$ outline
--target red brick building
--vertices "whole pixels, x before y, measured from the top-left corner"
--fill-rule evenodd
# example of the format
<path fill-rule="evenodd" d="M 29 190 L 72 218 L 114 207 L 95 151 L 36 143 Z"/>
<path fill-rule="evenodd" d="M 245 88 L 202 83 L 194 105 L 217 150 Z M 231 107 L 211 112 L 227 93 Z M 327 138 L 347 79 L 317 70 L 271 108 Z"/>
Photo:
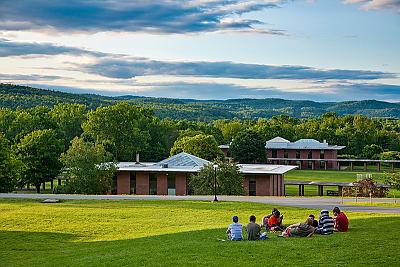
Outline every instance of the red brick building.
<path fill-rule="evenodd" d="M 339 163 L 337 160 L 337 151 L 346 147 L 344 146 L 330 145 L 324 140 L 322 143 L 314 139 L 302 139 L 292 142 L 280 137 L 276 137 L 266 142 L 265 148 L 266 150 L 267 163 L 271 164 L 294 165 L 298 166 L 301 169 L 339 169 Z M 219 145 L 220 148 L 226 157 L 230 157 L 229 149 L 229 145 Z"/>
<path fill-rule="evenodd" d="M 280 137 L 276 137 L 266 142 L 266 154 L 268 163 L 283 164 L 291 164 L 299 166 L 300 169 L 338 169 L 337 158 L 337 151 L 346 147 L 344 146 L 330 145 L 324 140 L 322 143 L 314 139 L 302 139 L 292 142 Z"/>
<path fill-rule="evenodd" d="M 160 195 L 185 195 L 190 194 L 190 190 L 188 186 L 188 179 L 190 175 L 199 172 L 203 166 L 211 164 L 211 162 L 183 152 L 157 163 L 120 162 L 117 167 L 118 171 L 114 186 L 117 194 Z M 267 164 L 239 164 L 240 172 L 244 174 L 244 188 L 247 195 L 270 196 L 280 196 L 284 195 L 284 173 L 290 170 L 297 168 L 297 166 L 269 165 Z"/>

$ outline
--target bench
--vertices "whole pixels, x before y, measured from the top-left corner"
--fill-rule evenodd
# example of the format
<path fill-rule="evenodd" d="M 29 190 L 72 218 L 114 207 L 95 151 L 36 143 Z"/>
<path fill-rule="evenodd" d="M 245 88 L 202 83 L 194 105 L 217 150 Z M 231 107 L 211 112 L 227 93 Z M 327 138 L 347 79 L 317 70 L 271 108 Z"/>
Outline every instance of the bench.
<path fill-rule="evenodd" d="M 339 196 L 339 192 L 334 190 L 327 190 L 327 196 Z"/>

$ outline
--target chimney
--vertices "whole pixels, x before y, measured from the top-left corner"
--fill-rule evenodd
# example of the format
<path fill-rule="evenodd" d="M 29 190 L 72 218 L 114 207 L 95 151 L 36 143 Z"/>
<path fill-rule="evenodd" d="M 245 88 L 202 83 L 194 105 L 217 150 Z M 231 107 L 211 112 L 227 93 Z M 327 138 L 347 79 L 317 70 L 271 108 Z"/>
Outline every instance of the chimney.
<path fill-rule="evenodd" d="M 136 153 L 136 163 L 137 163 L 141 162 L 139 160 L 139 153 Z"/>
<path fill-rule="evenodd" d="M 327 143 L 325 138 L 323 141 L 323 143 Z"/>

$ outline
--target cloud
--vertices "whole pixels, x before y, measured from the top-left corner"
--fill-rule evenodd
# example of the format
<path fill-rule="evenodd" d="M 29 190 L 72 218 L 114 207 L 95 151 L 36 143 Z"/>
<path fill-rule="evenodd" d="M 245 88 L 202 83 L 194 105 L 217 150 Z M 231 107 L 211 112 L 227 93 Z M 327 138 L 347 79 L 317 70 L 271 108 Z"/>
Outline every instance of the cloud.
<path fill-rule="evenodd" d="M 95 52 L 79 48 L 55 45 L 50 43 L 40 43 L 20 42 L 16 42 L 8 40 L 9 39 L 0 38 L 0 57 L 16 56 L 20 56 L 57 55 L 67 54 L 74 55 L 80 55 L 85 54 L 95 56 L 101 56 L 105 54 L 99 52 Z"/>
<path fill-rule="evenodd" d="M 0 72 L 0 80 L 1 82 L 18 81 L 51 81 L 61 79 L 65 80 L 66 78 L 61 76 L 53 75 L 43 75 L 31 74 L 27 75 L 23 74 L 1 74 Z"/>
<path fill-rule="evenodd" d="M 251 12 L 277 7 L 279 3 L 284 1 L 273 0 L 269 1 L 265 0 L 256 1 L 248 0 L 194 0 L 190 1 L 172 0 L 146 1 L 104 0 L 71 0 L 65 1 L 43 0 L 2 0 L 0 7 L 0 30 L 32 30 L 49 31 L 54 30 L 64 32 L 102 32 L 106 31 L 139 32 L 171 34 L 172 33 L 193 33 L 223 31 L 254 31 L 272 34 L 283 34 L 278 30 L 267 30 L 256 28 L 257 25 L 264 23 L 257 20 L 244 19 L 242 15 Z"/>
<path fill-rule="evenodd" d="M 252 64 L 237 63 L 228 61 L 211 62 L 207 61 L 166 61 L 154 60 L 142 57 L 135 57 L 126 55 L 105 53 L 73 47 L 55 45 L 50 43 L 38 43 L 16 42 L 0 38 L 0 57 L 18 56 L 23 57 L 40 56 L 68 55 L 77 56 L 86 55 L 91 57 L 91 63 L 70 63 L 68 69 L 64 69 L 99 75 L 103 77 L 119 79 L 130 79 L 139 76 L 166 76 L 189 77 L 218 78 L 255 79 L 303 80 L 313 80 L 318 81 L 325 80 L 372 80 L 386 78 L 397 78 L 396 74 L 381 71 L 361 70 L 327 69 L 320 69 L 304 66 L 283 65 L 279 66 L 274 65 Z"/>
<path fill-rule="evenodd" d="M 361 8 L 364 10 L 370 10 L 389 9 L 393 10 L 396 12 L 400 13 L 400 1 L 398 0 L 344 0 L 343 2 L 346 4 L 361 4 Z"/>
<path fill-rule="evenodd" d="M 324 70 L 303 66 L 279 66 L 255 64 L 248 64 L 229 62 L 189 62 L 159 61 L 142 58 L 124 57 L 106 57 L 97 59 L 95 63 L 76 65 L 82 71 L 110 78 L 129 79 L 138 76 L 163 75 L 178 76 L 206 77 L 223 78 L 254 79 L 287 79 L 310 80 L 338 80 L 342 79 L 359 80 L 371 80 L 383 78 L 393 78 L 397 76 L 395 74 L 377 71 L 353 70 L 344 70 L 338 69 Z"/>

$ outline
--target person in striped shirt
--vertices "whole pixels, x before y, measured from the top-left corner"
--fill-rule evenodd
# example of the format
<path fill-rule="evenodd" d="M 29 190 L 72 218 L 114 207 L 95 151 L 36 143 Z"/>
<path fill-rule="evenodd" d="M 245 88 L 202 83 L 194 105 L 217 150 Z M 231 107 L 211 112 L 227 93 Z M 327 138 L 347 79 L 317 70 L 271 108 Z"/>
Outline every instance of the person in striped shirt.
<path fill-rule="evenodd" d="M 316 233 L 324 235 L 328 235 L 333 233 L 334 229 L 334 222 L 333 218 L 329 216 L 329 211 L 327 210 L 321 210 L 321 214 L 319 218 L 318 227 L 316 230 Z"/>
<path fill-rule="evenodd" d="M 228 239 L 237 241 L 238 240 L 243 240 L 242 231 L 242 224 L 239 224 L 238 221 L 238 216 L 233 216 L 232 221 L 233 219 L 233 223 L 229 225 L 229 226 L 226 232 L 228 235 Z"/>

